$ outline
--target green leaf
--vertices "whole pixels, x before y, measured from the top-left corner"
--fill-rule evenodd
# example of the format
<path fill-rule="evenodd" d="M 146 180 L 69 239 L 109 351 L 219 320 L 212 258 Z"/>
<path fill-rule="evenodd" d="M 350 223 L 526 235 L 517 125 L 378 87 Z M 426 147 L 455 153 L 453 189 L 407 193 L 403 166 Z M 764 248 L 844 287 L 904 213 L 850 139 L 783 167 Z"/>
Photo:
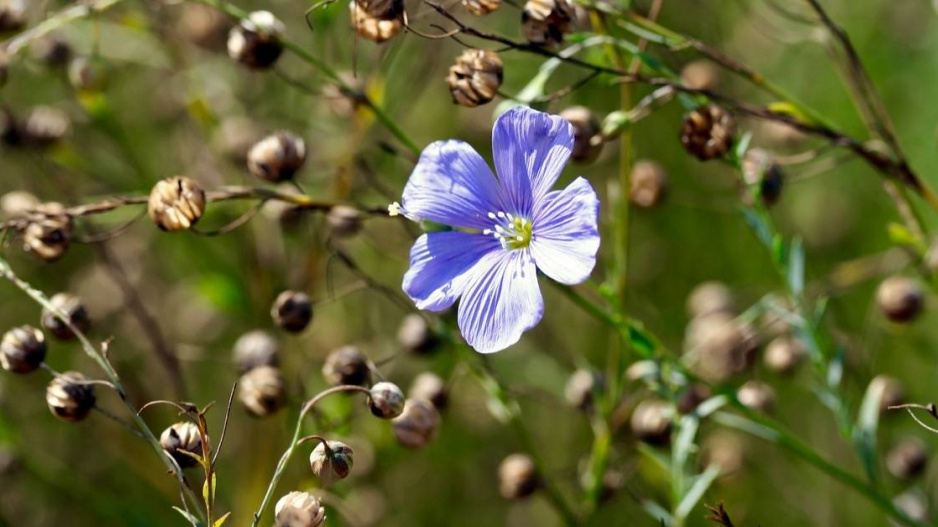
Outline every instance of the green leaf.
<path fill-rule="evenodd" d="M 212 492 L 209 498 L 209 481 L 210 480 L 206 479 L 203 485 L 203 498 L 206 503 L 214 503 L 217 479 L 217 473 L 212 471 L 212 475 L 211 479 L 212 483 L 211 488 Z"/>
<path fill-rule="evenodd" d="M 805 259 L 804 247 L 800 238 L 795 238 L 791 243 L 788 258 L 788 276 L 789 286 L 792 292 L 796 296 L 800 296 L 803 292 L 804 285 Z"/>
<path fill-rule="evenodd" d="M 861 461 L 871 482 L 875 483 L 878 478 L 878 467 L 876 458 L 877 432 L 883 392 L 875 383 L 871 383 L 867 389 L 860 407 L 856 423 L 854 427 L 853 436 Z"/>
<path fill-rule="evenodd" d="M 915 235 L 903 225 L 892 221 L 888 226 L 888 233 L 891 241 L 897 245 L 907 247 L 916 251 L 919 256 L 923 256 L 928 251 L 928 247 Z"/>
<path fill-rule="evenodd" d="M 192 515 L 179 507 L 173 506 L 172 509 L 176 511 L 181 515 L 194 527 L 201 527 L 201 525 L 197 518 Z"/>
<path fill-rule="evenodd" d="M 224 515 L 214 522 L 213 527 L 221 527 L 229 517 L 231 513 L 232 512 L 229 512 L 224 514 Z"/>
<path fill-rule="evenodd" d="M 720 468 L 715 465 L 710 465 L 700 476 L 696 477 L 692 485 L 679 504 L 675 511 L 675 516 L 679 518 L 687 518 L 691 512 L 712 484 L 720 474 Z"/>
<path fill-rule="evenodd" d="M 646 358 L 653 355 L 657 347 L 656 340 L 640 323 L 633 320 L 628 320 L 628 336 L 632 349 L 636 351 L 639 355 Z"/>

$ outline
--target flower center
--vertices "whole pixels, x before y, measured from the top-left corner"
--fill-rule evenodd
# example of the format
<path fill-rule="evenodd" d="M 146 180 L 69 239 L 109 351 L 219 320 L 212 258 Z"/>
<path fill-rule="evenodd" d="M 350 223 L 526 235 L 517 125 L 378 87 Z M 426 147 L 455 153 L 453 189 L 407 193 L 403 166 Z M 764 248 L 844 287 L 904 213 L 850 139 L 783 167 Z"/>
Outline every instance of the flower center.
<path fill-rule="evenodd" d="M 492 212 L 488 212 L 488 218 L 494 221 L 494 228 L 482 230 L 484 235 L 491 235 L 498 239 L 503 248 L 510 250 L 520 249 L 528 247 L 531 241 L 533 225 L 530 220 L 504 212 L 500 211 L 496 213 Z"/>

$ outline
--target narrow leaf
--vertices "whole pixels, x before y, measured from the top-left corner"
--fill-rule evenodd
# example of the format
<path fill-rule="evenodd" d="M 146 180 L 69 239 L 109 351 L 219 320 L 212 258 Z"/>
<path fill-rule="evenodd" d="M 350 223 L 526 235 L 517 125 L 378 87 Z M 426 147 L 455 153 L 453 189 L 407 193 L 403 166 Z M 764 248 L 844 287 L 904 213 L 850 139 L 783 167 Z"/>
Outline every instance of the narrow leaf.
<path fill-rule="evenodd" d="M 689 490 L 681 501 L 676 509 L 675 514 L 678 518 L 686 518 L 697 504 L 712 484 L 720 474 L 720 468 L 716 465 L 710 465 L 702 474 L 695 479 Z"/>
<path fill-rule="evenodd" d="M 221 527 L 229 517 L 231 513 L 232 512 L 227 512 L 229 513 L 226 513 L 221 517 L 217 520 L 215 522 L 212 527 Z"/>
<path fill-rule="evenodd" d="M 200 523 L 199 523 L 198 519 L 191 514 L 180 508 L 173 505 L 172 509 L 176 511 L 181 515 L 194 527 L 200 527 Z"/>

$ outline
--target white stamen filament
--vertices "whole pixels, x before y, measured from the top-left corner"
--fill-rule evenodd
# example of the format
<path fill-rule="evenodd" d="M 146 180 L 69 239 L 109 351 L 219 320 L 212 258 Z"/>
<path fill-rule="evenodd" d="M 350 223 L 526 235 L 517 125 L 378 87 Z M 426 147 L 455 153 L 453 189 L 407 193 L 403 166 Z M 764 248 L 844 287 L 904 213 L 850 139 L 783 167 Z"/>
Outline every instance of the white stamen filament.
<path fill-rule="evenodd" d="M 484 229 L 483 234 L 492 236 L 499 241 L 503 248 L 511 250 L 527 247 L 530 241 L 532 233 L 532 225 L 530 221 L 522 217 L 518 216 L 502 211 L 486 213 L 488 218 L 496 221 L 492 229 Z"/>

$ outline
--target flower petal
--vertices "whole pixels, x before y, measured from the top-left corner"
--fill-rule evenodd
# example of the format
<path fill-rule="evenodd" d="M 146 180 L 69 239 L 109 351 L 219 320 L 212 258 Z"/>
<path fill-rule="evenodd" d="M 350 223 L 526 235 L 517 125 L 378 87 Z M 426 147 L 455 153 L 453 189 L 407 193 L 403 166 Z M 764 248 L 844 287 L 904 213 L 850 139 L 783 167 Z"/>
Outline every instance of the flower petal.
<path fill-rule="evenodd" d="M 407 213 L 415 217 L 454 227 L 482 229 L 492 227 L 487 214 L 496 210 L 499 203 L 497 181 L 482 157 L 465 142 L 452 140 L 434 142 L 425 148 L 403 192 L 403 207 Z"/>
<path fill-rule="evenodd" d="M 600 243 L 598 228 L 599 200 L 591 185 L 585 178 L 579 177 L 563 190 L 550 192 L 537 206 L 534 214 L 533 233 L 530 249 L 538 268 L 548 276 L 558 282 L 569 285 L 581 283 L 587 279 L 595 266 L 596 256 Z"/>
<path fill-rule="evenodd" d="M 501 188 L 502 200 L 507 212 L 528 216 L 532 212 L 534 205 L 548 193 L 560 175 L 571 154 L 574 141 L 572 126 L 564 118 L 532 110 L 526 107 L 515 107 L 502 114 L 495 123 L 493 133 L 493 143 L 494 161 Z"/>
<path fill-rule="evenodd" d="M 458 324 L 465 341 L 477 351 L 483 353 L 492 353 L 505 349 L 518 341 L 523 333 L 537 324 L 543 315 L 543 300 L 538 286 L 536 268 L 527 250 L 503 251 L 499 250 L 488 253 L 473 267 L 464 285 L 464 293 L 459 305 Z"/>
<path fill-rule="evenodd" d="M 405 273 L 402 286 L 403 290 L 415 303 L 418 308 L 433 311 L 441 311 L 451 306 L 463 292 L 467 272 L 486 254 L 496 249 L 501 249 L 500 244 L 493 237 L 454 231 L 424 234 L 418 238 L 411 249 L 409 270 Z"/>

